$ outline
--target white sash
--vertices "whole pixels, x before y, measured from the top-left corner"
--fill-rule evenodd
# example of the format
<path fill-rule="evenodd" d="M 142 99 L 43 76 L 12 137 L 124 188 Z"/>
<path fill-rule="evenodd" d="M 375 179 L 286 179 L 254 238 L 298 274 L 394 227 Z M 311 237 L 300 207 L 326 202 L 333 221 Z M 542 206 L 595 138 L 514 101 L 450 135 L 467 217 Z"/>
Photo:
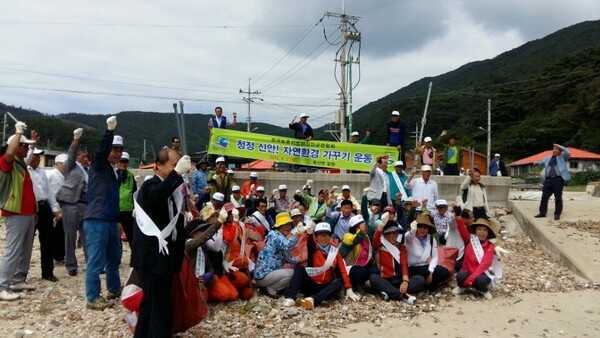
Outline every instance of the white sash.
<path fill-rule="evenodd" d="M 233 195 L 232 193 L 230 196 L 230 201 L 234 206 L 235 208 L 239 208 L 240 206 L 239 202 L 237 201 Z"/>
<path fill-rule="evenodd" d="M 196 264 L 195 271 L 195 275 L 197 278 L 201 276 L 205 273 L 205 256 L 203 250 L 201 246 L 200 245 L 197 249 Z"/>
<path fill-rule="evenodd" d="M 400 251 L 397 247 L 393 245 L 386 239 L 382 236 L 381 239 L 381 241 L 383 245 L 386 249 L 392 256 L 396 262 L 400 264 Z"/>
<path fill-rule="evenodd" d="M 254 217 L 261 223 L 262 223 L 266 230 L 269 231 L 270 231 L 270 225 L 268 221 L 266 219 L 259 211 L 255 211 L 252 215 Z"/>
<path fill-rule="evenodd" d="M 180 210 L 173 216 L 167 226 L 161 231 L 159 229 L 154 222 L 140 206 L 137 201 L 137 195 L 139 191 L 135 192 L 133 197 L 134 203 L 134 215 L 139 229 L 147 236 L 152 236 L 157 237 L 159 253 L 165 255 L 169 255 L 168 243 L 165 239 L 170 235 L 172 235 L 172 239 L 176 240 L 177 233 L 175 228 Z M 181 192 L 177 188 L 172 195 L 176 204 L 177 205 L 181 205 L 183 198 Z M 170 202 L 168 202 L 169 206 L 169 210 L 171 210 Z"/>
<path fill-rule="evenodd" d="M 406 198 L 408 197 L 400 178 L 396 172 L 395 171 L 391 173 L 394 180 L 399 189 L 399 191 L 402 195 L 402 197 Z M 394 200 L 395 198 L 395 196 L 393 196 Z M 391 197 L 392 199 L 392 196 L 390 196 Z"/>
<path fill-rule="evenodd" d="M 330 247 L 326 261 L 324 265 L 320 267 L 306 267 L 306 271 L 309 276 L 311 277 L 316 276 L 325 272 L 331 267 L 335 260 L 338 252 L 338 248 L 332 245 L 330 245 Z"/>
<path fill-rule="evenodd" d="M 492 287 L 497 287 L 496 279 L 500 279 L 502 276 L 502 270 L 500 266 L 496 256 L 494 255 L 491 267 L 491 269 L 494 274 L 490 273 L 489 269 L 484 272 L 490 279 Z M 471 234 L 470 241 L 475 253 L 478 262 L 481 263 L 484 253 L 482 248 L 481 243 L 476 235 Z"/>

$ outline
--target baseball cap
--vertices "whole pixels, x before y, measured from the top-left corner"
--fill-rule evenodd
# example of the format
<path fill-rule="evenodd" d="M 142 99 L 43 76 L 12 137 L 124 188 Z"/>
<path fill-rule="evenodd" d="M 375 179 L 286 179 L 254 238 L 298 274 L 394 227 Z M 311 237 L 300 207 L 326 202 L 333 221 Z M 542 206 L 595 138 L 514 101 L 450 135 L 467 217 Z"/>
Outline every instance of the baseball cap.
<path fill-rule="evenodd" d="M 241 189 L 239 185 L 234 185 L 232 188 L 232 192 L 239 192 Z"/>
<path fill-rule="evenodd" d="M 501 154 L 497 153 L 493 156 L 498 157 L 500 157 L 500 155 Z"/>
<path fill-rule="evenodd" d="M 122 136 L 118 135 L 114 135 L 112 145 L 112 147 L 124 147 L 123 140 Z"/>
<path fill-rule="evenodd" d="M 282 185 L 279 185 L 278 189 L 279 191 L 286 190 L 287 190 L 287 186 L 284 184 L 280 184 Z"/>
<path fill-rule="evenodd" d="M 438 199 L 435 203 L 436 208 L 438 206 L 447 206 L 448 204 L 446 200 L 444 199 Z"/>
<path fill-rule="evenodd" d="M 212 198 L 217 201 L 220 202 L 224 202 L 224 195 L 222 193 L 218 192 L 217 192 L 213 194 Z"/>
<path fill-rule="evenodd" d="M 258 186 L 256 189 L 257 192 L 264 192 L 265 190 L 264 186 Z"/>
<path fill-rule="evenodd" d="M 330 224 L 326 222 L 321 222 L 315 225 L 314 232 L 316 234 L 326 232 L 331 234 L 332 233 Z"/>
<path fill-rule="evenodd" d="M 398 116 L 401 114 L 397 111 L 395 110 L 393 111 L 392 111 L 391 115 L 394 116 Z"/>
<path fill-rule="evenodd" d="M 24 135 L 21 135 L 20 138 L 20 143 L 29 144 L 33 144 L 35 141 L 27 139 Z M 9 137 L 7 141 L 7 144 L 10 144 L 13 139 L 14 139 L 15 135 L 13 135 Z"/>
<path fill-rule="evenodd" d="M 34 148 L 33 153 L 35 155 L 39 155 L 44 154 L 44 150 L 42 149 Z"/>
<path fill-rule="evenodd" d="M 257 178 L 258 176 L 256 172 L 251 172 L 249 176 L 251 178 Z"/>
<path fill-rule="evenodd" d="M 432 142 L 432 138 L 428 136 L 424 138 L 424 142 Z"/>
<path fill-rule="evenodd" d="M 55 163 L 64 163 L 67 159 L 68 161 L 68 155 L 63 153 L 64 154 L 60 154 L 55 157 Z"/>
<path fill-rule="evenodd" d="M 300 118 L 305 118 L 303 117 L 309 118 L 308 114 L 304 113 L 301 113 L 300 116 Z"/>
<path fill-rule="evenodd" d="M 422 173 L 424 171 L 432 171 L 432 169 L 430 165 L 422 165 L 421 168 Z"/>
<path fill-rule="evenodd" d="M 351 136 L 359 136 L 359 132 L 355 131 L 351 133 Z"/>
<path fill-rule="evenodd" d="M 341 190 L 343 191 L 346 190 L 350 190 L 350 189 L 349 185 L 343 185 Z"/>
<path fill-rule="evenodd" d="M 215 162 L 216 163 L 223 162 L 223 163 L 225 162 L 225 158 L 221 156 L 222 157 L 218 157 Z"/>
<path fill-rule="evenodd" d="M 125 160 L 129 161 L 130 157 L 128 153 L 129 152 L 122 152 L 121 160 Z"/>
<path fill-rule="evenodd" d="M 399 160 L 400 161 L 396 161 L 394 164 L 394 167 L 399 166 L 404 166 L 404 165 L 403 161 Z"/>
<path fill-rule="evenodd" d="M 290 211 L 290 216 L 293 217 L 301 215 L 301 213 L 299 209 L 297 208 L 295 208 Z"/>
<path fill-rule="evenodd" d="M 365 223 L 365 221 L 362 215 L 356 215 L 352 217 L 351 217 L 349 221 L 349 227 L 351 228 L 353 227 L 361 225 L 359 224 Z"/>

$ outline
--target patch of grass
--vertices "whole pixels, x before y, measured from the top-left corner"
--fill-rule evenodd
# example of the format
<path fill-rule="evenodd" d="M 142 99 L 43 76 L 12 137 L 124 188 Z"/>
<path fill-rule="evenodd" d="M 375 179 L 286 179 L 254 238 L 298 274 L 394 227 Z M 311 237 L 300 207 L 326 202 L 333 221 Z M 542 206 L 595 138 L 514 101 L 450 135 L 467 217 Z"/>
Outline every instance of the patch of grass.
<path fill-rule="evenodd" d="M 575 186 L 565 186 L 564 189 L 565 191 L 574 192 L 585 192 L 586 190 L 586 186 L 584 185 L 577 185 Z"/>

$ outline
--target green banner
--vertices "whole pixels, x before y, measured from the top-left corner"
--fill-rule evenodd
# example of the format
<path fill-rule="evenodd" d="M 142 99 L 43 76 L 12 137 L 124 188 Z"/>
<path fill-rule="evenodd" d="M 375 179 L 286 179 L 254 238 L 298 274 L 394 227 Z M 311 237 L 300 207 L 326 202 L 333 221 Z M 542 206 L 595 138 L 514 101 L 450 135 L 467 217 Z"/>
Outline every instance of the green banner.
<path fill-rule="evenodd" d="M 362 171 L 369 171 L 378 155 L 390 154 L 389 163 L 394 163 L 398 155 L 398 151 L 392 147 L 314 140 L 308 141 L 284 137 L 244 132 L 226 129 L 213 128 L 208 151 L 213 154 L 255 159 L 268 160 L 278 162 L 317 167 L 334 168 Z"/>

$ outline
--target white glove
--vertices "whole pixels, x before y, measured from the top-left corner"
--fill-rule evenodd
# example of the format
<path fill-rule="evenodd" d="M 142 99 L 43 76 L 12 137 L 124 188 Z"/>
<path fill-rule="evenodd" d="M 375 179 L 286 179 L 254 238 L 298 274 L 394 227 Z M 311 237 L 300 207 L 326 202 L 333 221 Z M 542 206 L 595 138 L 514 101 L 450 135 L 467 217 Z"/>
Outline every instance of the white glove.
<path fill-rule="evenodd" d="M 351 299 L 351 300 L 356 302 L 360 300 L 360 296 L 359 295 L 354 293 L 352 289 L 353 288 L 350 288 L 346 289 L 346 299 Z"/>
<path fill-rule="evenodd" d="M 107 126 L 107 130 L 112 131 L 116 130 L 117 122 L 116 116 L 110 116 L 106 121 Z"/>
<path fill-rule="evenodd" d="M 305 226 L 305 230 L 310 236 L 313 232 L 314 226 L 314 222 L 312 220 L 308 222 L 307 223 Z"/>
<path fill-rule="evenodd" d="M 228 216 L 228 212 L 224 209 L 226 208 L 221 208 L 221 210 L 219 212 L 218 221 L 222 224 L 226 222 Z"/>
<path fill-rule="evenodd" d="M 255 186 L 256 185 L 252 184 L 251 183 L 250 190 L 254 190 Z"/>
<path fill-rule="evenodd" d="M 412 223 L 411 221 L 410 227 L 411 231 L 415 231 L 417 228 L 417 222 L 415 219 Z"/>
<path fill-rule="evenodd" d="M 311 186 L 314 182 L 314 181 L 310 179 L 308 180 L 307 180 L 306 184 L 307 186 Z"/>
<path fill-rule="evenodd" d="M 83 133 L 83 128 L 78 128 L 73 131 L 74 139 L 79 140 L 81 137 Z"/>
<path fill-rule="evenodd" d="M 363 196 L 366 196 L 370 189 L 368 186 L 367 188 L 363 189 Z"/>
<path fill-rule="evenodd" d="M 302 191 L 301 193 L 301 190 L 296 190 L 294 194 L 297 195 L 301 195 Z"/>
<path fill-rule="evenodd" d="M 185 215 L 185 222 L 188 223 L 192 221 L 193 220 L 193 216 L 191 212 L 186 212 Z"/>
<path fill-rule="evenodd" d="M 233 220 L 234 222 L 238 222 L 239 220 L 239 215 L 240 217 L 239 210 L 235 208 L 232 211 Z"/>
<path fill-rule="evenodd" d="M 215 175 L 212 176 L 213 181 L 214 180 L 217 180 L 219 176 L 215 174 Z"/>
<path fill-rule="evenodd" d="M 228 262 L 224 260 L 223 260 L 222 264 L 223 266 L 224 272 L 228 273 L 230 272 L 234 272 L 240 270 L 236 267 L 234 267 L 232 262 Z"/>
<path fill-rule="evenodd" d="M 274 189 L 273 191 L 272 189 L 272 194 L 275 195 L 278 193 L 278 189 Z"/>
<path fill-rule="evenodd" d="M 176 165 L 174 169 L 179 175 L 183 175 L 189 172 L 193 167 L 189 155 L 183 155 L 179 160 Z"/>
<path fill-rule="evenodd" d="M 333 186 L 332 189 L 332 191 L 339 189 L 339 187 L 337 186 Z"/>
<path fill-rule="evenodd" d="M 494 250 L 496 255 L 498 255 L 500 257 L 504 254 L 511 254 L 511 252 L 499 246 L 496 246 Z"/>
<path fill-rule="evenodd" d="M 301 222 L 295 227 L 294 235 L 302 235 L 305 231 L 305 229 Z"/>
<path fill-rule="evenodd" d="M 137 182 L 138 181 L 141 179 L 141 176 L 139 175 L 135 175 L 134 178 Z"/>
<path fill-rule="evenodd" d="M 388 213 L 390 212 L 386 212 L 382 214 L 381 219 L 383 225 L 384 223 L 384 225 L 388 222 L 390 214 Z"/>
<path fill-rule="evenodd" d="M 27 128 L 27 126 L 24 122 L 20 121 L 19 121 L 15 123 L 15 127 L 16 133 L 23 134 Z"/>
<path fill-rule="evenodd" d="M 302 190 L 306 190 L 310 188 L 309 186 L 305 185 L 302 187 Z"/>

